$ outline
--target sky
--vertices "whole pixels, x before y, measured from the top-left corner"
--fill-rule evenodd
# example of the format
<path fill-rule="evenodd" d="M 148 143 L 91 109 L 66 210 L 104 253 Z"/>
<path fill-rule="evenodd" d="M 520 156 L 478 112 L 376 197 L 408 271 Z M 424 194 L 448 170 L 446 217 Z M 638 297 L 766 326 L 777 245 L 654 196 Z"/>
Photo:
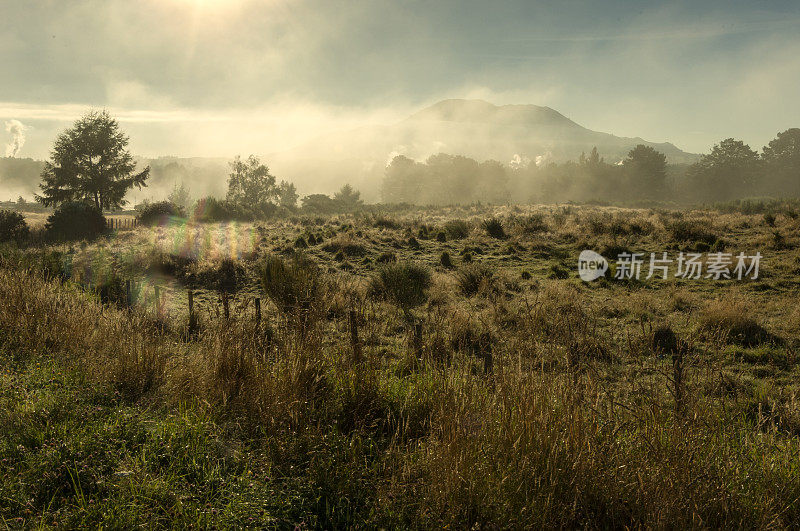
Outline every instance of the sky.
<path fill-rule="evenodd" d="M 687 151 L 705 153 L 719 140 L 735 136 L 758 150 L 780 131 L 800 125 L 800 3 L 785 1 L 644 2 L 640 1 L 521 1 L 281 0 L 74 0 L 0 0 L 0 145 L 17 157 L 45 158 L 57 134 L 91 108 L 108 108 L 130 136 L 132 152 L 142 156 L 228 156 L 251 153 L 265 155 L 287 149 L 316 136 L 363 125 L 395 122 L 424 107 L 445 98 L 479 98 L 496 104 L 527 103 L 549 106 L 589 129 L 671 143 Z"/>

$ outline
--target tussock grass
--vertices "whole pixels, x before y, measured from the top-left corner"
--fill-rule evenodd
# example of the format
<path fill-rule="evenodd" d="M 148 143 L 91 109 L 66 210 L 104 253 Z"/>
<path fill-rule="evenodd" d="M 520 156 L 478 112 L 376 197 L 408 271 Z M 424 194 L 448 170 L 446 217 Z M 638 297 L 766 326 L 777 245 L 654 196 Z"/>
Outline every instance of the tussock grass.
<path fill-rule="evenodd" d="M 475 263 L 461 267 L 455 274 L 456 279 L 459 289 L 464 296 L 473 296 L 479 293 L 489 293 L 496 289 L 497 285 L 496 271 L 489 265 L 482 263 Z"/>
<path fill-rule="evenodd" d="M 727 340 L 746 346 L 752 346 L 771 341 L 778 340 L 753 319 L 751 310 L 747 304 L 740 300 L 719 299 L 707 303 L 702 309 L 700 315 L 700 327 L 709 332 L 720 334 Z"/>

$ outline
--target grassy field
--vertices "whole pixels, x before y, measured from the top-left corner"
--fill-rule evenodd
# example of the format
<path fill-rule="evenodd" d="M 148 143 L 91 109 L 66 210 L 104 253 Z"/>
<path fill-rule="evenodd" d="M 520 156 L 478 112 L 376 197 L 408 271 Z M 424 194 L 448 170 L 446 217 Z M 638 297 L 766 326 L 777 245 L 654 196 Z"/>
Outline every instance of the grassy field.
<path fill-rule="evenodd" d="M 96 241 L 1 252 L 0 259 L 0 517 L 8 527 L 62 526 L 371 527 L 792 527 L 800 524 L 800 367 L 800 311 L 796 303 L 800 286 L 800 217 L 789 207 L 768 215 L 718 211 L 636 210 L 586 206 L 474 207 L 308 218 L 251 223 L 199 224 L 184 220 L 116 232 Z M 577 277 L 578 253 L 590 248 L 613 260 L 619 252 L 760 252 L 763 257 L 757 280 L 649 279 L 633 280 L 602 279 L 586 284 Z M 196 306 L 191 327 L 187 301 L 190 289 Z M 223 317 L 222 298 L 230 298 L 230 318 Z M 255 299 L 262 303 L 262 319 L 256 322 Z"/>

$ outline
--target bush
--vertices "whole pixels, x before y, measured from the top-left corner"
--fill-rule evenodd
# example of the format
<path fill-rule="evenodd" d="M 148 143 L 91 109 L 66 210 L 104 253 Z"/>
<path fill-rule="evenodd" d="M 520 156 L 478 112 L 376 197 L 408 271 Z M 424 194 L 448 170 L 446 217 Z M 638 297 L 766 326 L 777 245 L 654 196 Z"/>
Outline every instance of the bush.
<path fill-rule="evenodd" d="M 450 255 L 447 251 L 443 251 L 440 257 L 440 262 L 442 266 L 448 269 L 453 268 L 454 266 Z"/>
<path fill-rule="evenodd" d="M 456 274 L 456 278 L 459 288 L 463 295 L 469 297 L 475 295 L 481 290 L 493 287 L 495 282 L 495 272 L 490 266 L 480 263 L 471 264 L 460 269 Z"/>
<path fill-rule="evenodd" d="M 307 316 L 318 306 L 322 288 L 322 282 L 318 267 L 310 258 L 297 253 L 290 261 L 286 261 L 276 256 L 267 256 L 259 268 L 259 273 L 263 291 L 276 306 L 285 314 L 293 316 L 301 316 L 304 323 Z"/>
<path fill-rule="evenodd" d="M 561 264 L 551 264 L 550 271 L 547 278 L 556 279 L 567 279 L 570 275 L 570 271 Z"/>
<path fill-rule="evenodd" d="M 482 222 L 482 226 L 488 235 L 493 238 L 502 239 L 506 237 L 505 231 L 501 222 L 498 218 L 493 217 Z"/>
<path fill-rule="evenodd" d="M 227 201 L 221 200 L 211 196 L 208 196 L 197 201 L 194 207 L 193 215 L 196 220 L 202 222 L 242 221 L 251 221 L 253 217 L 252 213 Z"/>
<path fill-rule="evenodd" d="M 651 341 L 651 350 L 658 355 L 673 355 L 679 352 L 679 344 L 677 336 L 669 325 L 662 325 L 655 329 L 652 334 Z"/>
<path fill-rule="evenodd" d="M 544 220 L 544 216 L 540 213 L 536 213 L 523 218 L 518 221 L 521 231 L 526 234 L 534 234 L 542 232 L 546 232 L 550 229 Z"/>
<path fill-rule="evenodd" d="M 450 220 L 445 223 L 444 230 L 448 238 L 454 240 L 467 238 L 469 234 L 469 226 L 467 222 L 463 220 Z"/>
<path fill-rule="evenodd" d="M 19 245 L 28 239 L 29 232 L 29 228 L 22 214 L 8 210 L 0 210 L 0 242 L 7 242 L 12 241 Z"/>
<path fill-rule="evenodd" d="M 381 263 L 392 263 L 397 262 L 397 257 L 395 253 L 390 251 L 383 253 L 377 257 L 376 262 Z"/>
<path fill-rule="evenodd" d="M 432 283 L 431 271 L 423 266 L 412 263 L 397 263 L 382 267 L 372 281 L 370 285 L 370 292 L 376 296 L 384 297 L 399 307 L 408 317 L 410 310 L 423 304 L 427 301 L 427 292 Z"/>
<path fill-rule="evenodd" d="M 344 253 L 344 255 L 351 257 L 359 257 L 365 255 L 367 250 L 364 244 L 361 242 L 348 235 L 343 235 L 325 244 L 322 248 L 325 251 L 331 253 Z"/>
<path fill-rule="evenodd" d="M 100 210 L 92 204 L 84 202 L 69 202 L 61 205 L 48 217 L 45 229 L 48 237 L 55 240 L 69 240 L 92 239 L 104 233 L 107 227 L 105 218 Z"/>
<path fill-rule="evenodd" d="M 678 220 L 665 226 L 666 230 L 671 235 L 674 240 L 686 242 L 689 241 L 695 241 L 704 243 L 710 246 L 717 240 L 716 236 L 710 232 L 697 220 Z"/>
<path fill-rule="evenodd" d="M 399 229 L 401 226 L 397 221 L 391 218 L 380 215 L 374 218 L 373 223 L 373 227 L 379 228 L 390 229 Z"/>
<path fill-rule="evenodd" d="M 755 346 L 763 343 L 779 341 L 768 332 L 751 317 L 752 313 L 743 303 L 729 300 L 718 300 L 709 303 L 702 309 L 700 317 L 700 327 L 711 332 L 723 334 L 729 341 L 748 347 Z"/>
<path fill-rule="evenodd" d="M 137 219 L 140 224 L 148 226 L 159 224 L 163 224 L 171 218 L 175 217 L 180 218 L 185 217 L 185 211 L 179 206 L 169 201 L 159 201 L 161 202 L 149 203 L 144 204 L 137 214 Z"/>
<path fill-rule="evenodd" d="M 245 274 L 244 269 L 237 261 L 231 258 L 224 258 L 220 263 L 216 271 L 217 281 L 217 290 L 222 293 L 235 293 Z"/>

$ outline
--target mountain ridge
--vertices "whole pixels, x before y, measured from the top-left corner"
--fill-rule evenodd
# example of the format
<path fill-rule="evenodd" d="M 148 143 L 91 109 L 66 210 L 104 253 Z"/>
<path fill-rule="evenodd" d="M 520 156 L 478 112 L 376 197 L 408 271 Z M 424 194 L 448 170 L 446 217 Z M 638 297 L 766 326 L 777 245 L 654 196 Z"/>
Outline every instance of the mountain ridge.
<path fill-rule="evenodd" d="M 284 178 L 295 181 L 302 189 L 325 193 L 331 192 L 344 181 L 362 189 L 368 198 L 377 198 L 385 166 L 394 156 L 403 155 L 419 161 L 440 152 L 508 163 L 512 160 L 525 160 L 561 162 L 575 160 L 595 147 L 609 163 L 621 161 L 636 144 L 648 145 L 664 153 L 669 163 L 691 163 L 698 159 L 699 155 L 682 151 L 670 142 L 650 142 L 638 137 L 623 137 L 586 128 L 550 107 L 529 104 L 495 105 L 484 100 L 468 99 L 446 99 L 425 107 L 401 120 L 387 125 L 371 125 L 315 138 L 287 151 L 271 154 L 268 159 L 272 168 Z"/>

